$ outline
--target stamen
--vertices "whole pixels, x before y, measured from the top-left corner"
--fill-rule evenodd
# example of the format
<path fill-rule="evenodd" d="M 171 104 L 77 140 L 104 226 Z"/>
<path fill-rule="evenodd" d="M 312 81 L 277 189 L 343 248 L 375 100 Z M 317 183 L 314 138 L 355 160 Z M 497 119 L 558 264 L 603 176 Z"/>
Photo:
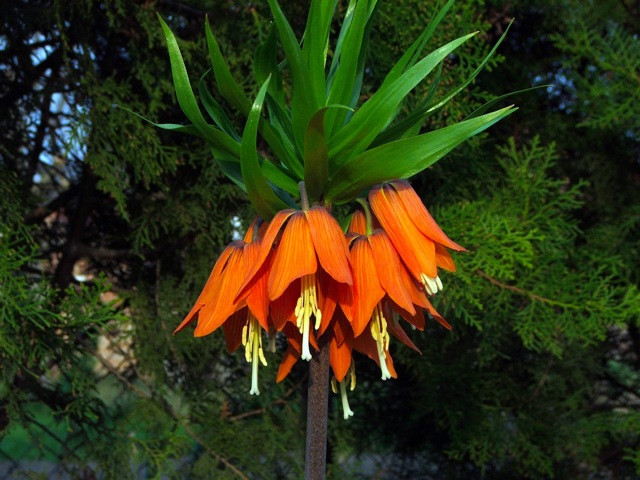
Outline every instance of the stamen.
<path fill-rule="evenodd" d="M 443 291 L 443 285 L 438 275 L 434 278 L 433 278 L 421 272 L 420 279 L 421 277 L 421 282 L 429 295 L 435 295 L 439 291 Z"/>
<path fill-rule="evenodd" d="M 345 420 L 354 415 L 354 413 L 349 406 L 347 392 L 347 385 L 349 385 L 349 389 L 353 391 L 356 385 L 355 368 L 353 361 L 352 361 L 346 376 L 342 381 L 338 382 L 335 376 L 331 378 L 331 387 L 334 394 L 337 394 L 339 388 L 343 412 L 343 417 Z"/>
<path fill-rule="evenodd" d="M 343 417 L 345 420 L 354 415 L 354 413 L 349 406 L 347 394 L 346 385 L 347 380 L 345 379 L 340 382 L 340 392 L 342 404 L 343 413 Z"/>
<path fill-rule="evenodd" d="M 352 392 L 355 388 L 356 384 L 355 365 L 353 361 L 354 360 L 352 360 L 349 371 L 350 379 L 350 389 Z"/>
<path fill-rule="evenodd" d="M 248 363 L 252 363 L 252 380 L 250 394 L 260 395 L 258 385 L 258 367 L 261 362 L 265 367 L 267 365 L 262 346 L 262 340 L 261 329 L 259 323 L 253 314 L 249 311 L 246 324 L 243 328 L 242 337 L 242 343 L 245 348 L 245 358 Z"/>
<path fill-rule="evenodd" d="M 301 278 L 301 294 L 297 302 L 295 310 L 295 314 L 297 321 L 297 325 L 303 336 L 301 359 L 308 360 L 312 359 L 309 347 L 309 340 L 310 318 L 312 314 L 315 318 L 315 329 L 319 329 L 321 322 L 321 312 L 318 307 L 316 288 L 315 274 L 306 275 Z"/>
<path fill-rule="evenodd" d="M 377 304 L 374 310 L 371 325 L 371 334 L 376 343 L 380 366 L 382 374 L 381 377 L 383 381 L 392 377 L 388 369 L 386 362 L 386 354 L 389 348 L 390 336 L 387 330 L 387 322 L 384 317 L 380 303 Z"/>

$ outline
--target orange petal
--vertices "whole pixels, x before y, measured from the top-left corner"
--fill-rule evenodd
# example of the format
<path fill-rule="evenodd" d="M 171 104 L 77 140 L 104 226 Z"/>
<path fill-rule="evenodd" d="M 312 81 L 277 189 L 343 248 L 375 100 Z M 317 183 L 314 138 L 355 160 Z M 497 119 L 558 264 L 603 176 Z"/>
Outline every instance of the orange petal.
<path fill-rule="evenodd" d="M 271 301 L 278 298 L 294 280 L 306 275 L 315 273 L 317 269 L 317 261 L 311 238 L 309 226 L 302 212 L 298 212 L 291 217 L 283 232 L 282 237 L 277 247 L 273 265 L 270 272 L 268 290 Z"/>
<path fill-rule="evenodd" d="M 388 328 L 392 335 L 402 343 L 407 346 L 411 348 L 421 354 L 421 352 L 408 336 L 407 334 L 399 323 L 396 316 L 393 315 L 393 313 L 389 307 L 389 305 L 385 305 L 384 309 L 387 320 L 387 324 Z"/>
<path fill-rule="evenodd" d="M 243 239 L 246 243 L 252 243 L 254 239 L 254 234 L 258 233 L 259 230 L 264 223 L 265 223 L 260 217 L 256 216 L 249 226 L 247 230 Z"/>
<path fill-rule="evenodd" d="M 379 359 L 376 342 L 371 335 L 370 329 L 366 329 L 362 334 L 354 338 L 353 343 L 353 349 L 365 355 L 376 362 L 379 366 Z"/>
<path fill-rule="evenodd" d="M 302 351 L 302 335 L 299 330 L 295 324 L 290 322 L 286 324 L 282 331 L 286 337 L 288 342 L 290 346 L 294 347 L 296 351 L 300 354 Z"/>
<path fill-rule="evenodd" d="M 332 329 L 334 338 L 336 339 L 339 346 L 343 344 L 341 343 L 347 342 L 351 344 L 354 338 L 353 331 L 349 322 L 344 316 L 338 313 L 336 316 Z"/>
<path fill-rule="evenodd" d="M 425 235 L 436 242 L 454 250 L 461 251 L 466 251 L 466 249 L 449 239 L 431 216 L 418 195 L 406 180 L 397 180 L 390 183 L 396 191 L 405 208 L 410 214 L 419 230 Z"/>
<path fill-rule="evenodd" d="M 330 215 L 324 207 L 318 206 L 314 206 L 309 210 L 304 212 L 308 223 L 314 247 L 321 265 L 324 270 L 337 282 L 346 283 L 350 285 L 353 283 L 349 261 L 350 254 L 345 236 L 336 220 Z"/>
<path fill-rule="evenodd" d="M 246 294 L 246 289 L 260 269 L 267 258 L 272 249 L 272 246 L 283 225 L 295 211 L 291 209 L 278 211 L 269 224 L 265 231 L 261 241 L 262 248 L 254 266 L 247 274 L 236 298 L 238 298 Z"/>
<path fill-rule="evenodd" d="M 451 256 L 444 246 L 443 246 L 438 243 L 437 242 L 435 246 L 436 262 L 438 266 L 452 272 L 456 272 L 456 267 Z"/>
<path fill-rule="evenodd" d="M 394 306 L 394 311 L 409 323 L 421 331 L 425 329 L 425 320 L 423 310 L 419 309 L 416 309 L 416 312 L 412 315 L 400 307 Z"/>
<path fill-rule="evenodd" d="M 269 308 L 268 287 L 268 278 L 270 269 L 273 259 L 273 254 L 269 256 L 255 276 L 245 302 L 262 327 L 267 331 L 269 330 L 268 319 Z M 245 271 L 249 270 L 255 261 L 259 253 L 261 246 L 259 241 L 245 246 Z"/>
<path fill-rule="evenodd" d="M 292 368 L 297 361 L 300 356 L 300 352 L 298 351 L 290 344 L 284 354 L 281 362 L 279 368 L 276 379 L 277 383 L 281 382 L 290 372 Z"/>
<path fill-rule="evenodd" d="M 429 301 L 427 299 L 427 304 L 426 308 L 429 313 L 434 317 L 434 319 L 444 327 L 449 330 L 451 330 L 452 326 L 439 314 Z"/>
<path fill-rule="evenodd" d="M 404 268 L 387 234 L 382 230 L 376 230 L 373 234 L 368 237 L 372 250 L 380 283 L 382 287 L 393 301 L 409 312 L 416 313 L 408 293 L 405 291 L 405 285 L 399 274 Z"/>
<path fill-rule="evenodd" d="M 340 305 L 340 309 L 348 321 L 351 322 L 353 321 L 354 302 L 353 288 L 349 287 L 343 286 L 345 284 L 337 284 L 341 286 L 338 289 L 338 304 Z"/>
<path fill-rule="evenodd" d="M 233 352 L 239 347 L 242 342 L 242 332 L 247 320 L 247 312 L 245 307 L 232 315 L 222 326 L 225 336 L 227 349 L 229 353 Z"/>
<path fill-rule="evenodd" d="M 282 295 L 272 302 L 270 310 L 271 318 L 277 331 L 282 331 L 288 323 L 293 323 L 295 328 L 296 317 L 295 319 L 295 309 L 297 301 L 300 295 L 301 286 L 300 285 L 300 281 L 294 281 L 285 291 Z"/>
<path fill-rule="evenodd" d="M 362 235 L 366 235 L 367 231 L 366 218 L 364 213 L 360 209 L 356 209 L 353 214 L 349 225 L 348 232 L 350 233 L 354 233 Z"/>
<path fill-rule="evenodd" d="M 330 344 L 330 363 L 337 381 L 342 381 L 346 375 L 351 364 L 351 346 L 349 342 L 343 342 L 342 345 L 338 345 L 337 339 L 332 338 Z"/>
<path fill-rule="evenodd" d="M 394 211 L 394 207 L 390 202 L 389 196 L 380 184 L 372 188 L 369 194 L 369 202 L 376 217 L 391 240 L 395 248 L 405 264 L 414 277 L 419 279 L 421 271 L 420 264 L 414 252 L 414 246 L 413 239 L 416 235 L 417 230 L 406 214 L 403 208 L 400 212 Z"/>
<path fill-rule="evenodd" d="M 176 329 L 174 330 L 173 334 L 177 333 L 196 320 L 198 313 L 203 306 L 214 301 L 218 291 L 216 284 L 221 274 L 224 270 L 231 255 L 237 248 L 241 248 L 242 244 L 239 242 L 234 242 L 226 247 L 216 262 L 200 294 L 191 310 Z"/>
<path fill-rule="evenodd" d="M 355 337 L 360 335 L 368 324 L 375 307 L 384 296 L 384 291 L 381 286 L 379 281 L 372 250 L 366 237 L 360 237 L 354 241 L 352 248 L 352 261 L 354 273 L 352 320 L 352 325 Z"/>
<path fill-rule="evenodd" d="M 413 217 L 405 208 L 400 198 L 392 187 L 385 185 L 382 191 L 384 196 L 388 202 L 390 210 L 394 212 L 395 216 L 386 219 L 387 224 L 395 224 L 394 236 L 403 238 L 398 239 L 388 234 L 401 257 L 405 259 L 406 249 L 410 248 L 414 258 L 416 259 L 420 267 L 420 271 L 433 278 L 437 277 L 437 269 L 435 251 L 435 242 L 431 239 L 423 234 L 415 225 Z M 389 232 L 383 223 L 385 231 Z M 398 228 L 403 229 L 398 233 Z M 407 245 L 407 241 L 410 241 L 410 245 Z M 418 275 L 417 280 L 421 279 Z"/>
<path fill-rule="evenodd" d="M 328 274 L 321 270 L 318 270 L 316 276 L 318 300 L 318 306 L 322 314 L 320 327 L 317 334 L 320 336 L 325 332 L 331 321 L 334 314 L 339 295 L 338 289 L 344 286 L 347 288 L 345 284 L 336 282 Z"/>
<path fill-rule="evenodd" d="M 386 354 L 386 362 L 387 368 L 392 377 L 393 378 L 397 378 L 398 376 L 394 366 L 392 358 L 389 351 L 387 351 Z"/>
<path fill-rule="evenodd" d="M 217 291 L 216 302 L 206 303 L 200 312 L 198 324 L 194 332 L 194 336 L 204 336 L 214 331 L 231 315 L 243 306 L 244 301 L 234 302 L 234 299 L 242 281 L 242 263 L 243 249 L 240 248 L 233 251 L 228 261 L 225 269 L 216 285 Z"/>

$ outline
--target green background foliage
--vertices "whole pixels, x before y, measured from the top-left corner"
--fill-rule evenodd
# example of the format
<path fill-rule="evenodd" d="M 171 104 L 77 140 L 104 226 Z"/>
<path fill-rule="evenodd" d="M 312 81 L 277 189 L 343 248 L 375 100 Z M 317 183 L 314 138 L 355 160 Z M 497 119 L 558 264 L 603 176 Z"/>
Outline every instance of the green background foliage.
<path fill-rule="evenodd" d="M 160 12 L 176 35 L 195 89 L 209 62 L 203 27 L 206 13 L 232 73 L 250 99 L 259 91 L 251 73 L 254 50 L 269 34 L 270 13 L 266 2 L 56 0 L 49 2 L 4 2 L 0 8 L 0 105 L 0 473 L 17 478 L 300 478 L 303 472 L 306 370 L 299 364 L 282 384 L 274 384 L 280 354 L 266 356 L 259 397 L 249 396 L 249 370 L 240 353 L 229 355 L 219 332 L 201 339 L 170 333 L 191 306 L 221 249 L 250 222 L 251 210 L 246 195 L 221 173 L 204 144 L 197 138 L 159 130 L 114 105 L 120 105 L 161 123 L 184 123 L 175 98 L 164 41 L 155 13 Z M 640 473 L 640 301 L 638 266 L 640 255 L 640 190 L 638 33 L 640 5 L 635 1 L 459 0 L 428 43 L 427 51 L 477 29 L 480 33 L 446 59 L 435 99 L 468 78 L 515 17 L 507 38 L 477 80 L 423 124 L 425 132 L 463 119 L 486 101 L 510 91 L 548 85 L 497 104 L 517 103 L 520 111 L 460 147 L 411 181 L 447 235 L 470 250 L 455 256 L 458 272 L 444 275 L 445 290 L 434 303 L 454 327 L 450 333 L 430 321 L 425 332 L 408 332 L 422 356 L 393 342 L 391 348 L 400 378 L 383 383 L 370 363 L 357 358 L 358 387 L 349 397 L 356 416 L 344 422 L 335 397 L 330 402 L 329 478 L 636 478 Z M 399 0 L 380 2 L 373 27 L 362 101 L 377 89 L 388 71 L 437 10 L 435 2 Z M 284 1 L 282 6 L 299 39 L 306 20 L 306 2 Z M 428 93 L 434 71 L 404 104 L 402 115 L 409 114 Z M 222 102 L 239 133 L 245 118 Z M 334 20 L 331 36 L 335 40 L 340 24 Z M 337 19 L 347 4 L 339 2 Z"/>

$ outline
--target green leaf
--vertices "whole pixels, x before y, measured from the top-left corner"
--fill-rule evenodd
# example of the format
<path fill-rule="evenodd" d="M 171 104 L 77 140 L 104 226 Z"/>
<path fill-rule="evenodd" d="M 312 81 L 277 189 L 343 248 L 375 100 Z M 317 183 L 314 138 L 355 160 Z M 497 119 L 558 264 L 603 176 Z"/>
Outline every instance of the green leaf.
<path fill-rule="evenodd" d="M 327 79 L 327 88 L 331 88 L 333 80 L 339 64 L 339 59 L 341 55 L 343 43 L 352 21 L 356 5 L 356 0 L 350 0 L 343 20 L 334 51 L 332 61 Z"/>
<path fill-rule="evenodd" d="M 239 151 L 237 156 L 231 155 L 209 144 L 213 156 L 223 172 L 246 193 L 246 188 L 242 179 L 240 170 Z M 265 177 L 275 185 L 281 189 L 291 194 L 296 195 L 299 193 L 297 181 L 289 176 L 280 166 L 264 160 L 261 160 L 261 169 Z M 159 128 L 172 131 L 193 135 L 207 140 L 193 125 L 183 125 L 168 123 L 158 124 L 144 117 L 139 114 L 124 107 L 117 105 L 117 107 L 126 111 Z"/>
<path fill-rule="evenodd" d="M 494 106 L 498 103 L 512 96 L 531 91 L 543 88 L 547 88 L 551 85 L 545 84 L 515 91 L 504 94 L 493 99 L 487 102 L 472 112 L 465 120 L 468 119 L 474 118 L 482 114 L 486 111 Z"/>
<path fill-rule="evenodd" d="M 288 208 L 287 204 L 278 197 L 264 176 L 260 166 L 256 147 L 258 126 L 260 121 L 260 116 L 269 81 L 268 78 L 261 88 L 253 104 L 244 129 L 240 160 L 242 177 L 244 181 L 250 201 L 258 213 L 263 219 L 268 220 L 280 210 Z"/>
<path fill-rule="evenodd" d="M 472 33 L 457 39 L 436 50 L 423 59 L 393 82 L 381 88 L 363 105 L 358 109 L 350 122 L 330 139 L 330 168 L 334 170 L 350 158 L 365 150 L 385 125 L 399 104 L 410 91 L 437 65 L 448 55 L 459 46 L 476 34 Z"/>
<path fill-rule="evenodd" d="M 212 67 L 220 93 L 231 105 L 239 110 L 243 115 L 247 116 L 251 108 L 251 101 L 246 97 L 241 88 L 233 78 L 219 48 L 210 26 L 208 16 L 205 17 L 205 31 Z"/>
<path fill-rule="evenodd" d="M 430 106 L 430 103 L 435 93 L 441 77 L 443 63 L 440 63 L 434 79 L 427 93 L 414 110 L 406 117 L 382 131 L 374 140 L 370 146 L 373 147 L 384 144 L 402 137 L 413 136 L 417 134 L 425 119 L 426 113 Z"/>
<path fill-rule="evenodd" d="M 207 123 L 199 108 L 191 87 L 186 68 L 175 37 L 163 19 L 158 15 L 166 40 L 170 58 L 173 80 L 177 98 L 182 110 L 195 127 L 208 142 L 220 150 L 235 156 L 239 156 L 239 144 L 228 135 L 216 129 Z"/>
<path fill-rule="evenodd" d="M 181 133 L 185 133 L 204 138 L 200 132 L 192 125 L 185 125 L 169 123 L 158 123 L 154 122 L 139 114 L 134 111 L 120 105 L 116 104 L 115 106 L 127 112 L 136 116 L 144 121 L 149 123 L 153 125 L 158 128 L 171 131 L 176 131 Z"/>
<path fill-rule="evenodd" d="M 342 105 L 330 105 L 320 109 L 312 115 L 306 129 L 304 148 L 304 179 L 307 192 L 312 200 L 320 200 L 328 179 L 328 154 L 327 139 L 325 133 L 325 114 L 331 108 L 349 108 Z"/>
<path fill-rule="evenodd" d="M 310 73 L 302 55 L 302 51 L 293 31 L 276 0 L 267 0 L 273 15 L 283 49 L 291 71 L 293 82 L 293 90 L 291 103 L 292 121 L 296 145 L 299 151 L 303 150 L 305 128 L 311 116 L 321 103 L 321 99 L 315 97 L 315 88 L 309 88 Z"/>
<path fill-rule="evenodd" d="M 513 22 L 513 19 L 507 27 L 502 35 L 491 50 L 480 64 L 464 82 L 428 109 L 426 113 L 427 115 L 436 111 L 447 103 L 456 95 L 467 87 L 477 76 L 481 72 L 488 61 L 494 54 L 506 36 Z"/>
<path fill-rule="evenodd" d="M 308 66 L 312 88 L 315 90 L 315 97 L 318 99 L 326 98 L 325 69 L 331 23 L 337 0 L 312 0 L 307 21 L 302 51 L 303 58 Z"/>
<path fill-rule="evenodd" d="M 450 8 L 455 2 L 455 0 L 449 0 L 442 8 L 435 17 L 427 26 L 420 35 L 392 68 L 385 78 L 382 85 L 388 84 L 393 82 L 405 71 L 407 67 L 412 67 L 419 57 L 426 44 L 439 24 Z"/>
<path fill-rule="evenodd" d="M 284 95 L 281 75 L 277 60 L 277 31 L 275 25 L 272 25 L 266 38 L 265 42 L 257 47 L 254 58 L 254 73 L 258 84 L 263 84 L 271 74 L 271 80 L 269 84 L 268 92 L 279 105 L 286 105 Z"/>
<path fill-rule="evenodd" d="M 359 193 L 375 184 L 394 179 L 410 177 L 430 166 L 451 150 L 470 137 L 479 133 L 517 109 L 510 107 L 417 136 L 392 142 L 367 151 L 355 157 L 338 169 L 328 183 L 325 198 L 329 203 L 344 203 L 357 197 Z"/>
<path fill-rule="evenodd" d="M 356 77 L 352 91 L 352 96 L 349 106 L 351 107 L 345 117 L 345 123 L 349 122 L 352 117 L 359 99 L 362 87 L 366 59 L 368 55 L 370 34 L 373 24 L 374 12 L 378 4 L 374 3 L 370 11 L 362 42 L 358 59 L 358 63 Z"/>
<path fill-rule="evenodd" d="M 218 127 L 237 141 L 240 142 L 241 138 L 230 121 L 222 108 L 209 91 L 205 83 L 205 78 L 211 71 L 211 69 L 203 74 L 198 84 L 198 90 L 201 101 L 205 109 L 211 118 Z"/>
<path fill-rule="evenodd" d="M 357 75 L 360 55 L 365 29 L 368 23 L 371 5 L 375 5 L 376 0 L 362 0 L 357 3 L 350 26 L 346 34 L 343 47 L 340 54 L 339 63 L 330 88 L 328 100 L 328 104 L 335 104 L 350 105 L 353 95 L 353 89 Z M 345 115 L 343 111 L 333 111 L 327 117 L 327 130 L 330 136 L 343 125 Z"/>

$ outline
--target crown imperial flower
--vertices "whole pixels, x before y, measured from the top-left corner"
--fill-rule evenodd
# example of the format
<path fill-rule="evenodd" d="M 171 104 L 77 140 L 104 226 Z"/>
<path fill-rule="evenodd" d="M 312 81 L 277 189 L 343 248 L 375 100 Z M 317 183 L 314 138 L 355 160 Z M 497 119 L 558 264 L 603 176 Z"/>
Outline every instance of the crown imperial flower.
<path fill-rule="evenodd" d="M 182 126 L 170 124 L 157 126 L 198 135 L 207 143 L 221 171 L 243 190 L 262 221 L 253 222 L 243 240 L 232 242 L 221 254 L 194 306 L 176 329 L 176 333 L 195 322 L 194 336 L 202 337 L 223 326 L 229 352 L 245 346 L 245 358 L 252 367 L 251 394 L 258 394 L 258 365 L 267 363 L 263 346 L 263 333 L 270 335 L 273 346 L 277 334 L 286 336 L 287 346 L 276 380 L 285 378 L 298 359 L 311 360 L 315 349 L 332 366 L 335 391 L 340 393 L 345 418 L 353 414 L 345 394 L 355 386 L 354 350 L 378 362 L 383 380 L 396 376 L 390 352 L 391 337 L 417 350 L 400 323 L 400 319 L 421 330 L 425 326 L 424 309 L 446 328 L 451 328 L 427 299 L 444 288 L 437 269 L 456 270 L 448 250 L 465 251 L 442 232 L 406 179 L 426 169 L 447 152 L 514 111 L 510 106 L 423 134 L 416 128 L 436 106 L 426 101 L 402 121 L 394 121 L 406 96 L 431 72 L 474 34 L 463 36 L 424 56 L 422 52 L 434 28 L 454 2 L 446 2 L 433 21 L 392 68 L 378 90 L 358 106 L 364 71 L 361 54 L 366 51 L 376 0 L 351 1 L 334 49 L 328 47 L 336 2 L 312 0 L 303 43 L 299 43 L 276 0 L 267 0 L 274 20 L 272 29 L 255 53 L 254 73 L 260 90 L 251 102 L 226 65 L 207 19 L 205 29 L 213 76 L 223 98 L 247 119 L 241 136 L 207 88 L 211 76 L 203 75 L 197 88 L 209 118 L 205 117 L 193 92 L 176 39 L 164 20 L 160 20 L 167 42 L 177 99 L 190 124 Z M 356 200 L 362 208 L 354 212 L 346 235 L 330 212 Z M 279 64 L 278 46 L 282 47 L 286 61 Z M 258 133 L 262 136 L 266 148 L 257 149 Z M 446 94 L 444 104 L 460 90 Z M 476 69 L 466 82 L 472 81 L 481 69 Z M 281 75 L 283 64 L 291 75 Z"/>

